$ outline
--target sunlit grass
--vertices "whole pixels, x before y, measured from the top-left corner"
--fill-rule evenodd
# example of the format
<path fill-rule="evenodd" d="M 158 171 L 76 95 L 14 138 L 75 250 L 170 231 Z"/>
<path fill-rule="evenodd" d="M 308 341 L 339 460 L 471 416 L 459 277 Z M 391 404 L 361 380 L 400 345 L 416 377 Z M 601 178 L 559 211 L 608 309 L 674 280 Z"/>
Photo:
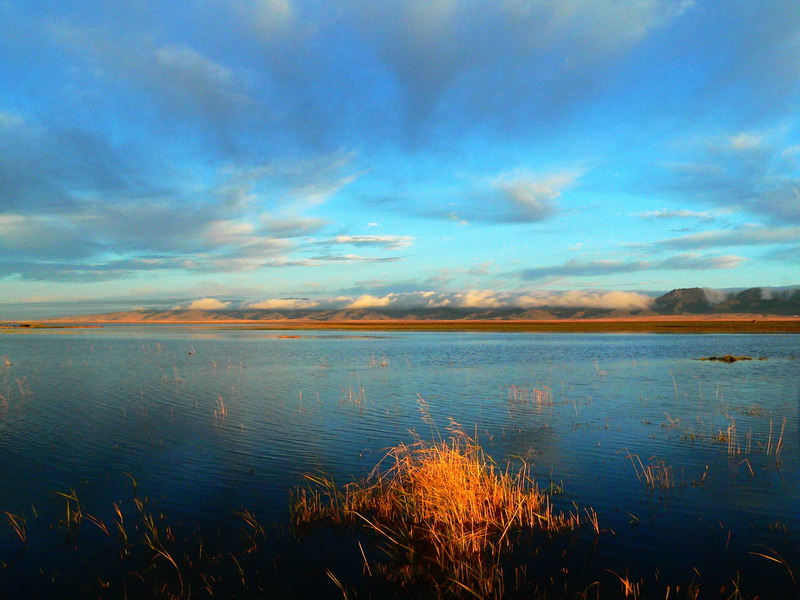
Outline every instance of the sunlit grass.
<path fill-rule="evenodd" d="M 309 486 L 298 489 L 292 501 L 292 521 L 295 526 L 303 527 L 318 522 L 353 523 L 375 533 L 388 545 L 394 564 L 383 573 L 402 586 L 432 579 L 440 582 L 449 593 L 490 597 L 503 597 L 504 579 L 501 559 L 509 553 L 521 533 L 553 533 L 577 528 L 584 522 L 577 512 L 565 514 L 554 510 L 547 495 L 539 490 L 526 467 L 516 472 L 500 469 L 485 453 L 476 441 L 457 429 L 451 429 L 452 435 L 448 440 L 431 443 L 402 444 L 391 448 L 367 480 L 338 487 L 329 477 L 308 475 Z M 599 531 L 596 514 L 587 512 L 593 528 Z"/>

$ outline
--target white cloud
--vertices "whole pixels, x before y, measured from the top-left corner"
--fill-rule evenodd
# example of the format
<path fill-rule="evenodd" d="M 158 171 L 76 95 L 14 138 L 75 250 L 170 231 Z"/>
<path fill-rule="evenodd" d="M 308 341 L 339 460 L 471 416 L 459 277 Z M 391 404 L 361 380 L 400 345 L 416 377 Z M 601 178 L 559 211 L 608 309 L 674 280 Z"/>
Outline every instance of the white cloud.
<path fill-rule="evenodd" d="M 588 308 L 631 310 L 641 310 L 649 308 L 653 302 L 653 297 L 644 294 L 631 292 L 590 290 L 555 292 L 530 292 L 506 293 L 487 290 L 474 289 L 455 292 L 418 291 L 391 293 L 379 296 L 370 294 L 365 294 L 355 298 L 349 297 L 341 297 L 327 301 L 319 301 L 320 307 L 330 303 L 343 304 L 347 308 L 435 308 L 448 307 L 470 309 L 528 308 L 543 307 Z"/>
<path fill-rule="evenodd" d="M 493 180 L 493 187 L 502 193 L 502 198 L 507 204 L 511 214 L 509 220 L 528 222 L 537 222 L 545 220 L 558 212 L 559 208 L 555 202 L 565 188 L 573 184 L 582 175 L 581 171 L 575 170 L 567 170 L 543 176 L 537 176 L 524 170 L 502 174 Z"/>
<path fill-rule="evenodd" d="M 353 309 L 379 307 L 387 307 L 391 302 L 394 295 L 389 295 L 382 297 L 378 297 L 366 294 L 357 298 L 348 304 L 345 308 Z"/>
<path fill-rule="evenodd" d="M 735 150 L 750 150 L 758 148 L 762 145 L 763 140 L 762 136 L 745 133 L 741 133 L 729 138 L 730 147 Z"/>
<path fill-rule="evenodd" d="M 538 307 L 547 307 L 594 308 L 628 310 L 644 310 L 650 308 L 654 301 L 653 297 L 640 293 L 617 291 L 584 291 L 574 290 L 563 292 L 541 292 L 520 296 L 517 300 L 519 305 L 527 308 Z"/>
<path fill-rule="evenodd" d="M 224 220 L 210 222 L 205 233 L 206 237 L 215 244 L 225 245 L 239 241 L 244 237 L 248 237 L 253 233 L 254 229 L 253 224 L 245 221 Z"/>
<path fill-rule="evenodd" d="M 187 310 L 218 310 L 227 308 L 232 303 L 228 302 L 223 302 L 213 298 L 204 298 L 190 302 L 186 307 L 184 307 L 179 305 L 174 308 L 184 308 Z"/>
<path fill-rule="evenodd" d="M 253 309 L 279 309 L 284 310 L 316 308 L 320 302 L 303 298 L 277 298 L 275 299 L 269 299 L 244 305 L 244 308 Z"/>
<path fill-rule="evenodd" d="M 703 288 L 703 291 L 706 297 L 707 301 L 711 304 L 718 304 L 726 300 L 728 295 L 723 291 L 710 288 Z"/>
<path fill-rule="evenodd" d="M 495 292 L 488 290 L 469 290 L 462 293 L 456 294 L 453 300 L 456 306 L 467 308 L 497 308 L 507 305 L 498 299 Z"/>

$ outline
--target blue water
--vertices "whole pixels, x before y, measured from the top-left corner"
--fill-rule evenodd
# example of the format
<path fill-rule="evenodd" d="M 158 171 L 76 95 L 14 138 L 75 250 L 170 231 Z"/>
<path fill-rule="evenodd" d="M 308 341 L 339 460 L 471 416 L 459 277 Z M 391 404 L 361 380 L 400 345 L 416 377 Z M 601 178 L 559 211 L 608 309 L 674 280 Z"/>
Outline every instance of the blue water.
<path fill-rule="evenodd" d="M 565 508 L 594 507 L 606 532 L 596 561 L 650 577 L 659 569 L 664 578 L 684 579 L 693 568 L 722 580 L 739 572 L 757 588 L 776 589 L 790 580 L 786 566 L 753 554 L 777 552 L 800 576 L 800 510 L 798 410 L 800 399 L 800 335 L 618 335 L 462 333 L 364 333 L 216 330 L 200 327 L 120 327 L 0 334 L 0 511 L 26 516 L 30 538 L 24 545 L 0 514 L 0 589 L 18 593 L 21 579 L 58 567 L 45 531 L 63 517 L 64 501 L 55 492 L 75 493 L 86 512 L 110 522 L 114 503 L 147 497 L 169 521 L 204 532 L 234 527 L 236 510 L 251 509 L 263 523 L 287 524 L 290 490 L 304 483 L 304 474 L 325 471 L 341 483 L 367 475 L 390 445 L 445 436 L 451 418 L 476 437 L 499 465 L 528 463 L 541 487 L 558 486 L 555 501 Z M 636 456 L 643 463 L 669 466 L 673 483 L 653 489 L 637 477 Z M 766 358 L 729 364 L 696 360 L 726 354 Z M 552 395 L 552 404 L 529 401 L 534 390 Z M 434 427 L 422 418 L 429 411 Z"/>

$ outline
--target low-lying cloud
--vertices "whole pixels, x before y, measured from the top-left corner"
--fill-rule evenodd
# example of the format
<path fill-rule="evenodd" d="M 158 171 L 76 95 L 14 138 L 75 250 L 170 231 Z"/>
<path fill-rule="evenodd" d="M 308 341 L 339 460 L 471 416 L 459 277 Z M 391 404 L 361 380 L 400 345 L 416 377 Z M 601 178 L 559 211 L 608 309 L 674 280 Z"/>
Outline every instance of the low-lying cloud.
<path fill-rule="evenodd" d="M 550 306 L 559 307 L 612 309 L 627 310 L 645 310 L 651 307 L 654 301 L 652 296 L 634 292 L 614 291 L 588 291 L 575 290 L 562 292 L 540 292 L 524 295 L 518 298 L 519 305 L 525 307 L 546 307 Z"/>
<path fill-rule="evenodd" d="M 232 304 L 229 302 L 224 302 L 214 298 L 204 298 L 192 301 L 187 304 L 180 304 L 175 306 L 174 309 L 199 310 L 222 310 L 227 308 Z"/>
<path fill-rule="evenodd" d="M 655 297 L 643 293 L 616 291 L 593 290 L 508 292 L 499 292 L 483 289 L 472 289 L 452 292 L 444 292 L 428 290 L 381 294 L 363 294 L 356 296 L 346 296 L 296 299 L 292 298 L 271 299 L 241 304 L 243 308 L 260 309 L 406 309 L 432 309 L 439 308 L 486 309 L 581 308 L 631 310 L 646 310 L 652 306 Z"/>

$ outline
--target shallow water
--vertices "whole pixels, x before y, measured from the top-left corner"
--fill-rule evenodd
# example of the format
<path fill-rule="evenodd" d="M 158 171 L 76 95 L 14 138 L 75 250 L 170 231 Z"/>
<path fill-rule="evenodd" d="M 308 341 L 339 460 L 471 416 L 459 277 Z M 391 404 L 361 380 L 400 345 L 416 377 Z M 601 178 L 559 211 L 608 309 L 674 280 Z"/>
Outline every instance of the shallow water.
<path fill-rule="evenodd" d="M 287 524 L 289 491 L 303 482 L 304 473 L 324 471 L 341 483 L 367 474 L 391 445 L 446 436 L 450 418 L 475 435 L 497 463 L 529 464 L 540 486 L 560 491 L 553 499 L 565 508 L 594 507 L 606 532 L 594 556 L 605 567 L 681 582 L 695 569 L 705 578 L 725 579 L 738 573 L 756 590 L 780 590 L 791 581 L 785 566 L 751 553 L 778 553 L 800 575 L 800 510 L 798 408 L 800 397 L 800 335 L 620 335 L 461 333 L 362 333 L 213 330 L 197 327 L 117 327 L 67 332 L 44 331 L 0 334 L 0 374 L 0 510 L 27 517 L 31 537 L 22 552 L 12 529 L 0 522 L 0 592 L 44 594 L 48 587 L 25 587 L 27 577 L 59 567 L 41 530 L 60 518 L 64 499 L 52 493 L 74 491 L 85 511 L 110 520 L 114 501 L 147 496 L 173 521 L 203 531 L 231 527 L 234 511 L 249 508 L 264 522 Z M 652 488 L 636 476 L 640 464 L 668 467 L 672 482 Z M 696 360 L 724 353 L 766 358 L 729 364 Z M 537 392 L 552 395 L 552 403 L 530 400 Z M 436 425 L 432 428 L 422 417 L 427 410 Z"/>

